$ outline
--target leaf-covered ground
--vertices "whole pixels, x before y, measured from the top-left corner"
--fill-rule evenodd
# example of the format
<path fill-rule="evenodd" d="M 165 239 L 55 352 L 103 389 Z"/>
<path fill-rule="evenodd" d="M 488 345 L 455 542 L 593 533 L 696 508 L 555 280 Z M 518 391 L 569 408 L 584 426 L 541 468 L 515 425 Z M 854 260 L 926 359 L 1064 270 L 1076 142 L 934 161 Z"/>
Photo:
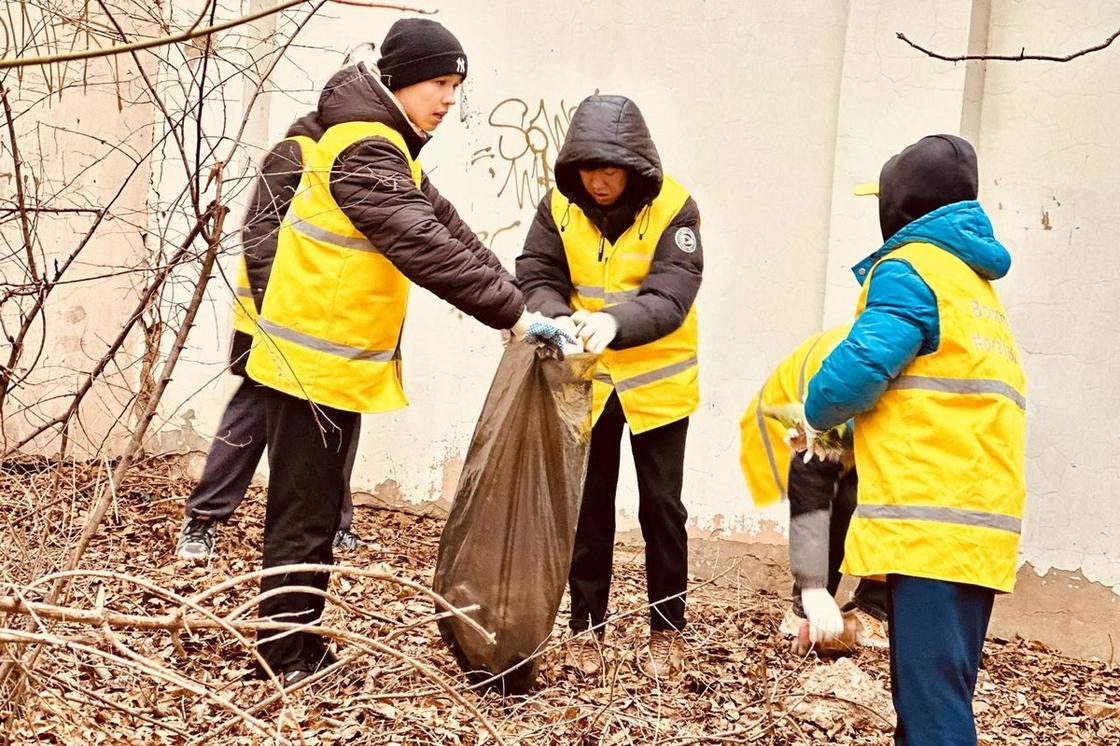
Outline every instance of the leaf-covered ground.
<path fill-rule="evenodd" d="M 244 679 L 252 661 L 243 643 L 223 630 L 138 630 L 9 616 L 2 621 L 0 659 L 22 661 L 24 687 L 2 693 L 3 734 L 13 743 L 128 743 L 485 744 L 641 744 L 750 743 L 777 744 L 890 744 L 887 656 L 866 650 L 839 664 L 792 657 L 777 630 L 784 604 L 780 598 L 750 589 L 730 573 L 706 584 L 696 579 L 689 595 L 689 668 L 672 684 L 651 682 L 638 671 L 637 650 L 645 638 L 644 583 L 640 548 L 619 547 L 612 601 L 616 621 L 607 638 L 608 671 L 587 680 L 561 668 L 564 618 L 559 619 L 535 690 L 528 696 L 505 698 L 471 690 L 437 635 L 431 599 L 401 585 L 370 578 L 336 575 L 330 589 L 346 607 L 331 605 L 323 624 L 378 644 L 337 644 L 343 661 L 321 679 L 281 700 L 271 683 Z M 122 489 L 81 566 L 108 572 L 76 579 L 66 606 L 153 617 L 177 609 L 167 591 L 190 597 L 237 575 L 258 569 L 264 494 L 256 487 L 219 538 L 219 556 L 200 568 L 175 560 L 173 546 L 189 484 L 165 461 L 143 463 Z M 1120 744 L 1120 674 L 1105 662 L 1071 659 L 1027 641 L 988 641 L 975 704 L 983 744 Z M 59 470 L 41 462 L 6 463 L 0 480 L 3 597 L 18 589 L 31 601 L 44 590 L 26 586 L 57 568 L 78 532 L 91 494 L 105 478 L 98 464 Z M 354 526 L 369 544 L 338 561 L 429 585 L 442 522 L 401 512 L 359 508 Z M 257 592 L 255 580 L 206 600 L 204 607 L 224 616 Z M 16 644 L 11 629 L 50 637 L 50 645 Z"/>

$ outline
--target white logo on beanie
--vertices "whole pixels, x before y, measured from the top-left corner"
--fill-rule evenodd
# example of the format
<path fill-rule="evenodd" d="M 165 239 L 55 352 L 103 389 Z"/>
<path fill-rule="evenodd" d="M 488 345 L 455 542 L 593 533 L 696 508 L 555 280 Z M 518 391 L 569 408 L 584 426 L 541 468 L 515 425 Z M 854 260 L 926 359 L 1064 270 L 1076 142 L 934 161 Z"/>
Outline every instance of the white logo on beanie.
<path fill-rule="evenodd" d="M 697 248 L 697 241 L 694 233 L 689 227 L 681 227 L 676 231 L 675 238 L 675 242 L 678 248 L 682 251 L 690 254 L 695 252 Z"/>
<path fill-rule="evenodd" d="M 456 72 L 462 74 L 466 73 L 466 61 L 464 57 L 459 57 L 456 61 Z"/>

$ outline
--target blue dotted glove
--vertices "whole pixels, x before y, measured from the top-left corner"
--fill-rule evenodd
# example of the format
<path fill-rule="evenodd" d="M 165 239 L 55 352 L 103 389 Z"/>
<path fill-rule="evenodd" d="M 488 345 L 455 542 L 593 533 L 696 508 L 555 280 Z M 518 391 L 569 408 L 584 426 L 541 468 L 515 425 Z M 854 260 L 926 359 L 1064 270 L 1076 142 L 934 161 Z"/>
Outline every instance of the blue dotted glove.
<path fill-rule="evenodd" d="M 574 340 L 557 326 L 550 322 L 535 321 L 528 326 L 524 339 L 526 343 L 540 346 L 545 345 L 560 351 L 565 344 L 574 344 Z"/>

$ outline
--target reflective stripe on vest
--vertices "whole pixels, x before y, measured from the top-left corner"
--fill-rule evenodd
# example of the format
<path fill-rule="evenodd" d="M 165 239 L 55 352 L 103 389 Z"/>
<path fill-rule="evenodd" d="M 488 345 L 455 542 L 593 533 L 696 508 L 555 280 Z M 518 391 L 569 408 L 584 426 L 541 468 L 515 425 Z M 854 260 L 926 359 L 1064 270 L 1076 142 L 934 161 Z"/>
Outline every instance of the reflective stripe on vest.
<path fill-rule="evenodd" d="M 1009 592 L 1014 586 L 1025 495 L 1025 426 L 1026 384 L 1013 335 L 995 289 L 954 255 L 930 243 L 909 243 L 886 256 L 907 262 L 936 297 L 940 336 L 937 350 L 916 356 L 890 384 L 873 408 L 856 417 L 855 442 L 859 485 L 858 508 L 848 531 L 844 570 L 858 576 L 898 574 L 964 583 Z M 877 263 L 864 285 L 857 311 L 862 312 Z"/>
<path fill-rule="evenodd" d="M 251 336 L 256 335 L 258 320 L 258 314 L 251 287 L 244 250 L 243 250 L 238 259 L 237 283 L 234 290 L 235 297 L 233 307 L 233 316 L 232 325 L 236 330 Z M 315 142 L 312 138 L 301 135 L 287 137 L 284 141 L 294 142 L 299 146 L 302 165 L 306 166 L 312 150 L 315 146 Z"/>
<path fill-rule="evenodd" d="M 758 397 L 758 403 L 755 409 L 756 415 L 756 423 L 758 428 L 759 436 L 764 447 L 768 465 L 777 491 L 783 499 L 788 496 L 786 485 L 779 473 L 772 443 L 764 418 L 761 391 Z"/>
<path fill-rule="evenodd" d="M 938 506 L 918 505 L 857 505 L 857 515 L 863 518 L 886 520 L 918 520 L 990 528 L 1020 534 L 1022 521 L 1017 517 L 979 511 Z"/>
<path fill-rule="evenodd" d="M 419 189 L 422 175 L 419 164 L 412 159 L 402 136 L 382 123 L 352 122 L 331 127 L 320 138 L 280 231 L 278 247 L 260 324 L 266 344 L 258 345 L 250 355 L 247 371 L 254 380 L 286 393 L 346 411 L 385 412 L 407 405 L 402 383 L 399 343 L 407 305 L 410 283 L 353 224 L 335 202 L 330 189 L 330 175 L 337 156 L 359 140 L 375 137 L 386 139 L 400 151 L 409 167 L 414 188 Z"/>
<path fill-rule="evenodd" d="M 288 222 L 291 229 L 309 238 L 319 241 L 348 249 L 365 252 L 380 253 L 365 236 L 345 236 L 315 225 L 307 220 L 293 219 Z"/>
<path fill-rule="evenodd" d="M 637 299 L 642 283 L 648 274 L 658 242 L 689 197 L 688 192 L 670 177 L 665 177 L 657 197 L 639 212 L 630 226 L 613 244 L 605 241 L 600 233 L 578 206 L 570 202 L 555 188 L 551 194 L 551 209 L 557 225 L 566 224 L 561 233 L 572 287 L 571 305 L 578 310 L 596 311 Z M 647 344 L 623 350 L 607 350 L 600 356 L 593 378 L 593 419 L 597 420 L 611 394 L 616 391 L 631 432 L 638 434 L 689 416 L 698 407 L 699 397 L 697 378 L 697 319 L 692 307 L 680 327 L 659 339 Z"/>
<path fill-rule="evenodd" d="M 697 365 L 698 359 L 694 356 L 685 360 L 630 377 L 614 381 L 615 390 L 621 393 L 667 378 Z"/>
<path fill-rule="evenodd" d="M 334 343 L 281 326 L 266 319 L 260 319 L 259 324 L 260 329 L 275 338 L 289 341 L 308 348 L 351 360 L 369 360 L 381 362 L 390 362 L 396 357 L 396 350 L 370 350 L 357 347 Z"/>
<path fill-rule="evenodd" d="M 250 284 L 245 257 L 243 252 L 238 258 L 237 283 L 234 289 L 234 301 L 232 307 L 232 326 L 237 331 L 251 336 L 255 335 L 257 328 L 258 314 Z"/>
<path fill-rule="evenodd" d="M 635 289 L 623 291 L 618 291 L 607 293 L 602 286 L 595 286 L 579 285 L 573 287 L 576 293 L 586 298 L 605 300 L 605 306 L 609 306 L 635 299 L 639 294 L 639 290 Z"/>
<path fill-rule="evenodd" d="M 802 360 L 799 368 L 797 393 L 798 401 L 804 402 L 806 391 L 807 375 L 807 367 L 813 352 L 823 335 L 817 335 L 811 343 Z M 824 359 L 817 359 L 817 366 L 813 372 L 814 376 Z"/>
<path fill-rule="evenodd" d="M 790 446 L 785 441 L 786 427 L 775 418 L 767 417 L 764 410 L 799 403 L 803 400 L 807 382 L 818 370 L 825 357 L 848 334 L 849 326 L 839 326 L 811 336 L 781 361 L 752 399 L 740 420 L 740 466 L 749 492 L 755 505 L 761 508 L 787 498 L 788 467 L 793 455 Z"/>
<path fill-rule="evenodd" d="M 1021 409 L 1026 410 L 1026 399 L 1009 384 L 1002 381 L 989 379 L 961 379 L 925 376 L 903 375 L 891 381 L 888 388 L 895 390 L 922 390 L 961 394 L 994 394 L 1004 396 L 1012 401 Z"/>

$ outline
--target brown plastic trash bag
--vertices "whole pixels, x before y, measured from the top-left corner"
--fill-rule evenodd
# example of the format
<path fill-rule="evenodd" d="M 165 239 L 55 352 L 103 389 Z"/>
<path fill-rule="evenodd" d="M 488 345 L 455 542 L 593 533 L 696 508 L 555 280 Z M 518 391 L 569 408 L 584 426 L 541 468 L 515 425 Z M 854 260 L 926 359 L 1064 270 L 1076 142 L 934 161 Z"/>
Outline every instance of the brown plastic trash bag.
<path fill-rule="evenodd" d="M 461 666 L 475 682 L 493 679 L 493 685 L 507 693 L 524 693 L 536 679 L 540 650 L 550 635 L 567 580 L 589 450 L 591 423 L 591 354 L 570 355 L 566 360 L 540 359 L 530 345 L 510 343 L 499 365 L 470 444 L 449 517 L 442 533 L 433 589 L 457 606 L 479 605 L 470 616 L 495 637 L 492 643 L 453 616 L 439 621 L 440 633 Z"/>

